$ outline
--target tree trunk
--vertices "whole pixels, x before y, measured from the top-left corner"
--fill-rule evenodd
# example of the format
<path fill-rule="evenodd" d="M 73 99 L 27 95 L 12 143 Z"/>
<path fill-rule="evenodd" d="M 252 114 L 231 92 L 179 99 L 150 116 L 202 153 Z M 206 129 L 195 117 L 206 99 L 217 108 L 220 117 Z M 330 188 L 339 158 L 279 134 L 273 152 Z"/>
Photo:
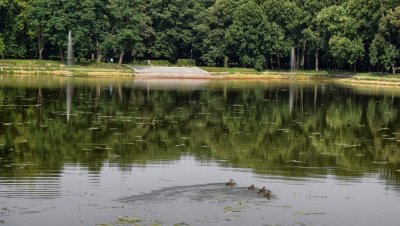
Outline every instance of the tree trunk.
<path fill-rule="evenodd" d="M 357 60 L 354 64 L 354 72 L 357 72 Z"/>
<path fill-rule="evenodd" d="M 392 73 L 395 74 L 396 72 L 395 64 L 392 64 Z"/>
<path fill-rule="evenodd" d="M 319 58 L 318 60 L 319 56 L 318 48 L 315 53 L 315 70 L 318 71 L 319 71 Z"/>
<path fill-rule="evenodd" d="M 229 66 L 229 57 L 228 56 L 224 56 L 224 68 L 228 68 Z"/>
<path fill-rule="evenodd" d="M 302 65 L 300 65 L 302 69 L 304 69 L 305 63 L 305 53 L 306 45 L 306 41 L 303 42 L 302 51 L 302 55 L 301 62 L 300 64 Z"/>
<path fill-rule="evenodd" d="M 96 40 L 96 62 L 99 63 L 101 62 L 102 58 L 102 56 L 100 46 L 98 40 Z"/>
<path fill-rule="evenodd" d="M 126 49 L 122 48 L 120 54 L 119 61 L 119 65 L 122 65 L 125 52 L 125 50 Z"/>
<path fill-rule="evenodd" d="M 280 68 L 280 57 L 278 53 L 277 56 L 277 68 Z"/>
<path fill-rule="evenodd" d="M 273 62 L 272 53 L 270 56 L 270 61 L 271 69 L 273 69 Z"/>
<path fill-rule="evenodd" d="M 43 60 L 43 49 L 40 49 L 39 47 L 39 60 Z"/>
<path fill-rule="evenodd" d="M 61 61 L 64 61 L 63 51 L 61 47 L 59 49 L 60 57 Z"/>
<path fill-rule="evenodd" d="M 43 37 L 39 36 L 38 41 L 38 48 L 39 56 L 39 60 L 42 60 L 43 59 L 43 55 L 44 45 Z"/>
<path fill-rule="evenodd" d="M 39 60 L 42 60 L 43 58 L 44 42 L 44 40 L 42 32 L 39 31 L 38 38 L 38 46 Z"/>

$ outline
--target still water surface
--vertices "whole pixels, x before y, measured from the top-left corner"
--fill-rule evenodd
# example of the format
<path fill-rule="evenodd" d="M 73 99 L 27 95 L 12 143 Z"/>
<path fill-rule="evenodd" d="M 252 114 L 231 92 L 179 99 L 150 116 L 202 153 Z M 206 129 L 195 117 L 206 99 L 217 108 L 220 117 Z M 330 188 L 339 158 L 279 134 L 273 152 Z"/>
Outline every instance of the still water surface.
<path fill-rule="evenodd" d="M 387 225 L 398 225 L 400 204 L 400 92 L 395 90 L 360 89 L 321 83 L 280 83 L 186 80 L 122 80 L 116 81 L 55 78 L 13 78 L 3 77 L 0 82 L 0 224 L 7 225 L 144 225 Z M 272 190 L 274 196 L 269 200 L 247 189 L 252 184 Z M 224 185 L 232 177 L 238 185 L 232 188 Z"/>

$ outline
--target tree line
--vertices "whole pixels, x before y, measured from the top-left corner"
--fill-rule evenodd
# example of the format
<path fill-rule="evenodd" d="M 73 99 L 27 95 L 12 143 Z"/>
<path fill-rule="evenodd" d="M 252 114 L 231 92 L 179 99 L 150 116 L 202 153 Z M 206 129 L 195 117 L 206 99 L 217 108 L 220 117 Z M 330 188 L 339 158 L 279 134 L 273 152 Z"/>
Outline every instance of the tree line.
<path fill-rule="evenodd" d="M 400 0 L 165 0 L 0 0 L 0 57 L 5 58 L 29 58 L 65 60 L 67 45 L 67 34 L 70 29 L 73 34 L 74 53 L 77 59 L 92 59 L 100 62 L 112 58 L 118 58 L 120 63 L 136 60 L 167 60 L 173 63 L 180 59 L 194 59 L 198 65 L 251 67 L 258 69 L 289 69 L 291 50 L 295 49 L 297 69 L 337 69 L 371 71 L 395 71 L 400 59 Z"/>

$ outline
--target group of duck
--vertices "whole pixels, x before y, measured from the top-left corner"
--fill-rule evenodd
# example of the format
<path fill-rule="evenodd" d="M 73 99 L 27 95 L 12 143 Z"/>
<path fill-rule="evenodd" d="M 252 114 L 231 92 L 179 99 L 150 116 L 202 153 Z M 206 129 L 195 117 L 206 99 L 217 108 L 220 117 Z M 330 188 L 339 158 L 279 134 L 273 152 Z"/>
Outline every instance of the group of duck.
<path fill-rule="evenodd" d="M 267 189 L 265 188 L 267 187 L 262 187 L 264 188 L 259 189 L 257 193 L 258 194 L 269 199 L 271 199 L 272 195 L 272 194 L 271 190 Z M 232 187 L 236 185 L 236 183 L 233 179 L 229 179 L 231 180 L 225 183 L 228 186 Z M 247 190 L 254 191 L 258 189 L 259 188 L 256 188 L 253 184 L 247 188 L 249 189 Z"/>

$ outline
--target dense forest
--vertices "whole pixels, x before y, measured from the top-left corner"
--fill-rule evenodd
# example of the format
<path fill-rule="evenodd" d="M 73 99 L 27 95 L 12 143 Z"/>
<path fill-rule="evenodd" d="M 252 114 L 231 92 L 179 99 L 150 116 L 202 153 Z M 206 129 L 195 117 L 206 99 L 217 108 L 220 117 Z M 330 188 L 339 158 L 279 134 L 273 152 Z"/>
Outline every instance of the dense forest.
<path fill-rule="evenodd" d="M 72 30 L 75 57 L 80 60 L 106 61 L 111 58 L 119 58 L 119 63 L 150 60 L 167 60 L 174 63 L 179 59 L 194 59 L 197 65 L 251 67 L 258 69 L 288 69 L 292 47 L 295 51 L 298 69 L 313 69 L 373 71 L 389 71 L 394 73 L 399 64 L 400 54 L 400 0 L 51 0 L 0 0 L 0 56 L 5 59 L 14 58 L 31 58 L 64 60 L 66 54 L 68 30 Z"/>

